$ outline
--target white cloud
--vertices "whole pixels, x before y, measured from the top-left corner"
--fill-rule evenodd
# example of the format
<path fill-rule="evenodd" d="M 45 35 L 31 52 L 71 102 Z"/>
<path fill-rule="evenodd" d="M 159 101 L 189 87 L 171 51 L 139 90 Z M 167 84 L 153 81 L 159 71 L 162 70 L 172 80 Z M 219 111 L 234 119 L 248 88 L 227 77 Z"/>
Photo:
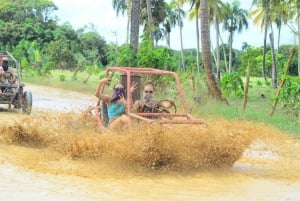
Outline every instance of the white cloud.
<path fill-rule="evenodd" d="M 114 42 L 117 40 L 115 34 L 117 34 L 117 39 L 119 43 L 123 43 L 126 38 L 126 27 L 127 21 L 126 17 L 120 16 L 117 17 L 115 12 L 113 9 L 111 1 L 107 0 L 54 0 L 53 2 L 57 5 L 59 10 L 56 13 L 61 23 L 70 22 L 72 26 L 76 29 L 80 28 L 90 23 L 94 24 L 98 32 L 102 36 L 107 40 Z"/>

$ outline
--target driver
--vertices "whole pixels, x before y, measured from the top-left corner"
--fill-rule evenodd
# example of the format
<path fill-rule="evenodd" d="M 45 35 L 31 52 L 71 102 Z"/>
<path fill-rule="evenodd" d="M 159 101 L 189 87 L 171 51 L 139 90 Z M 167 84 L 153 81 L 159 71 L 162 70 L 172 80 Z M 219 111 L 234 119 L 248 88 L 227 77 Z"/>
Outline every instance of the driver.
<path fill-rule="evenodd" d="M 155 100 L 154 95 L 154 85 L 152 81 L 150 79 L 148 82 L 147 80 L 144 86 L 143 96 L 143 100 L 136 100 L 132 107 L 131 111 L 135 113 L 153 113 L 160 112 L 156 109 L 157 110 L 153 110 L 154 108 L 152 107 L 161 107 L 165 109 L 164 111 L 166 111 L 170 108 L 174 106 L 175 104 L 173 100 L 168 100 L 165 102 Z"/>
<path fill-rule="evenodd" d="M 8 82 L 12 84 L 15 83 L 16 79 L 16 77 L 15 72 L 13 68 L 9 67 L 8 62 L 8 57 L 3 57 L 2 60 L 2 66 L 0 68 L 0 83 L 5 84 L 9 83 Z"/>
<path fill-rule="evenodd" d="M 16 79 L 16 77 L 15 72 L 13 68 L 9 67 L 8 62 L 8 56 L 7 58 L 6 56 L 2 58 L 2 65 L 0 67 L 0 84 L 6 84 L 10 83 L 11 84 L 15 83 Z M 5 87 L 1 87 L 1 91 L 2 93 L 5 89 Z"/>
<path fill-rule="evenodd" d="M 147 81 L 144 86 L 143 97 L 143 99 L 141 100 L 136 100 L 132 107 L 132 112 L 143 113 L 151 112 L 152 111 L 152 107 L 156 104 L 157 101 L 154 100 L 154 85 L 152 81 Z"/>

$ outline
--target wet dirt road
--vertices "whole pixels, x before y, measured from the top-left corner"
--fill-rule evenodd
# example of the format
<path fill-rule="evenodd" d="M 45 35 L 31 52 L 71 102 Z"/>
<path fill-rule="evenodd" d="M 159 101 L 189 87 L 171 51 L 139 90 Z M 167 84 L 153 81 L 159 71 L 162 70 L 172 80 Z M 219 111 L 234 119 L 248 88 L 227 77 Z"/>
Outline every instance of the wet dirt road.
<path fill-rule="evenodd" d="M 123 135 L 112 135 L 100 134 L 95 127 L 94 119 L 81 114 L 68 113 L 74 111 L 79 112 L 96 101 L 92 96 L 49 88 L 30 86 L 34 99 L 33 114 L 29 117 L 16 113 L 0 113 L 0 201 L 42 200 L 51 201 L 63 200 L 67 201 L 84 200 L 210 200 L 247 200 L 251 201 L 256 200 L 300 200 L 300 140 L 292 139 L 285 134 L 266 126 L 249 122 L 230 122 L 222 120 L 211 120 L 208 128 L 177 128 L 172 131 L 167 131 L 156 128 L 150 131 L 146 128 L 142 134 L 137 131 Z M 50 108 L 51 112 L 46 111 Z"/>

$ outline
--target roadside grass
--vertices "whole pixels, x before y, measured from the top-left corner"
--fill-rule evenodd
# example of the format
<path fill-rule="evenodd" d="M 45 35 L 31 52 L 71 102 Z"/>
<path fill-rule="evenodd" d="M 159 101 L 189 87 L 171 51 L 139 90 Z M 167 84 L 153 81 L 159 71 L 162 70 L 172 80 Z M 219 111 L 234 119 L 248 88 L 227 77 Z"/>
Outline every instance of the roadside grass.
<path fill-rule="evenodd" d="M 94 92 L 97 85 L 100 79 L 104 77 L 105 70 L 101 71 L 99 75 L 91 74 L 87 82 L 83 82 L 87 79 L 88 75 L 89 74 L 83 71 L 79 71 L 77 74 L 76 79 L 73 78 L 73 72 L 61 70 L 53 70 L 55 71 L 51 71 L 51 74 L 46 76 L 46 77 L 37 76 L 23 75 L 22 80 L 22 81 L 34 84 L 49 86 L 56 88 L 61 88 L 89 94 Z"/>
<path fill-rule="evenodd" d="M 278 91 L 273 89 L 269 86 L 265 85 L 262 79 L 258 78 L 254 78 L 250 80 L 250 85 L 247 105 L 244 111 L 243 108 L 243 98 L 239 98 L 232 95 L 226 98 L 229 104 L 229 105 L 214 100 L 208 92 L 205 86 L 203 83 L 196 87 L 196 91 L 195 96 L 199 96 L 196 102 L 191 91 L 192 86 L 190 80 L 182 80 L 182 84 L 185 97 L 189 106 L 190 111 L 192 115 L 203 120 L 208 119 L 215 119 L 215 118 L 235 120 L 248 120 L 253 122 L 262 123 L 274 127 L 291 134 L 300 136 L 300 118 L 294 114 L 283 109 L 279 102 L 273 116 L 269 115 L 271 111 L 275 93 Z M 23 76 L 22 80 L 29 83 L 48 86 L 81 92 L 88 94 L 93 95 L 96 87 L 100 79 L 104 77 L 105 70 L 103 70 L 97 75 L 91 75 L 86 83 L 84 83 L 88 75 L 86 72 L 78 72 L 76 81 L 72 78 L 73 73 L 69 71 L 56 70 L 51 72 L 51 75 L 44 78 L 37 76 Z"/>

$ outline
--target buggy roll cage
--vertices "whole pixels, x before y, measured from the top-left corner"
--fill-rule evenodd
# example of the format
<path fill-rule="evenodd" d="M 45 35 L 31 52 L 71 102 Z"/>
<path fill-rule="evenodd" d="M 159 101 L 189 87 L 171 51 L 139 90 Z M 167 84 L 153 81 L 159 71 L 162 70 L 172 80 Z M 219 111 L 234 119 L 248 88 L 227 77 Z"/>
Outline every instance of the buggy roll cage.
<path fill-rule="evenodd" d="M 114 72 L 118 72 L 123 73 L 120 75 L 126 78 L 123 84 L 126 89 L 126 94 L 130 94 L 130 89 L 131 85 L 134 80 L 134 76 L 139 76 L 143 75 L 147 76 L 147 79 L 151 78 L 151 75 L 163 75 L 173 77 L 175 81 L 177 87 L 178 99 L 181 103 L 183 108 L 183 113 L 135 113 L 131 112 L 132 107 L 133 103 L 133 99 L 131 95 L 127 95 L 127 106 L 128 110 L 127 114 L 130 118 L 130 120 L 135 119 L 145 121 L 151 123 L 155 122 L 161 124 L 206 124 L 202 120 L 196 119 L 190 114 L 188 110 L 188 106 L 183 94 L 183 90 L 178 76 L 175 72 L 164 70 L 157 69 L 153 68 L 147 68 L 125 67 L 107 67 L 106 70 L 105 77 L 110 77 L 110 73 L 114 74 Z"/>

